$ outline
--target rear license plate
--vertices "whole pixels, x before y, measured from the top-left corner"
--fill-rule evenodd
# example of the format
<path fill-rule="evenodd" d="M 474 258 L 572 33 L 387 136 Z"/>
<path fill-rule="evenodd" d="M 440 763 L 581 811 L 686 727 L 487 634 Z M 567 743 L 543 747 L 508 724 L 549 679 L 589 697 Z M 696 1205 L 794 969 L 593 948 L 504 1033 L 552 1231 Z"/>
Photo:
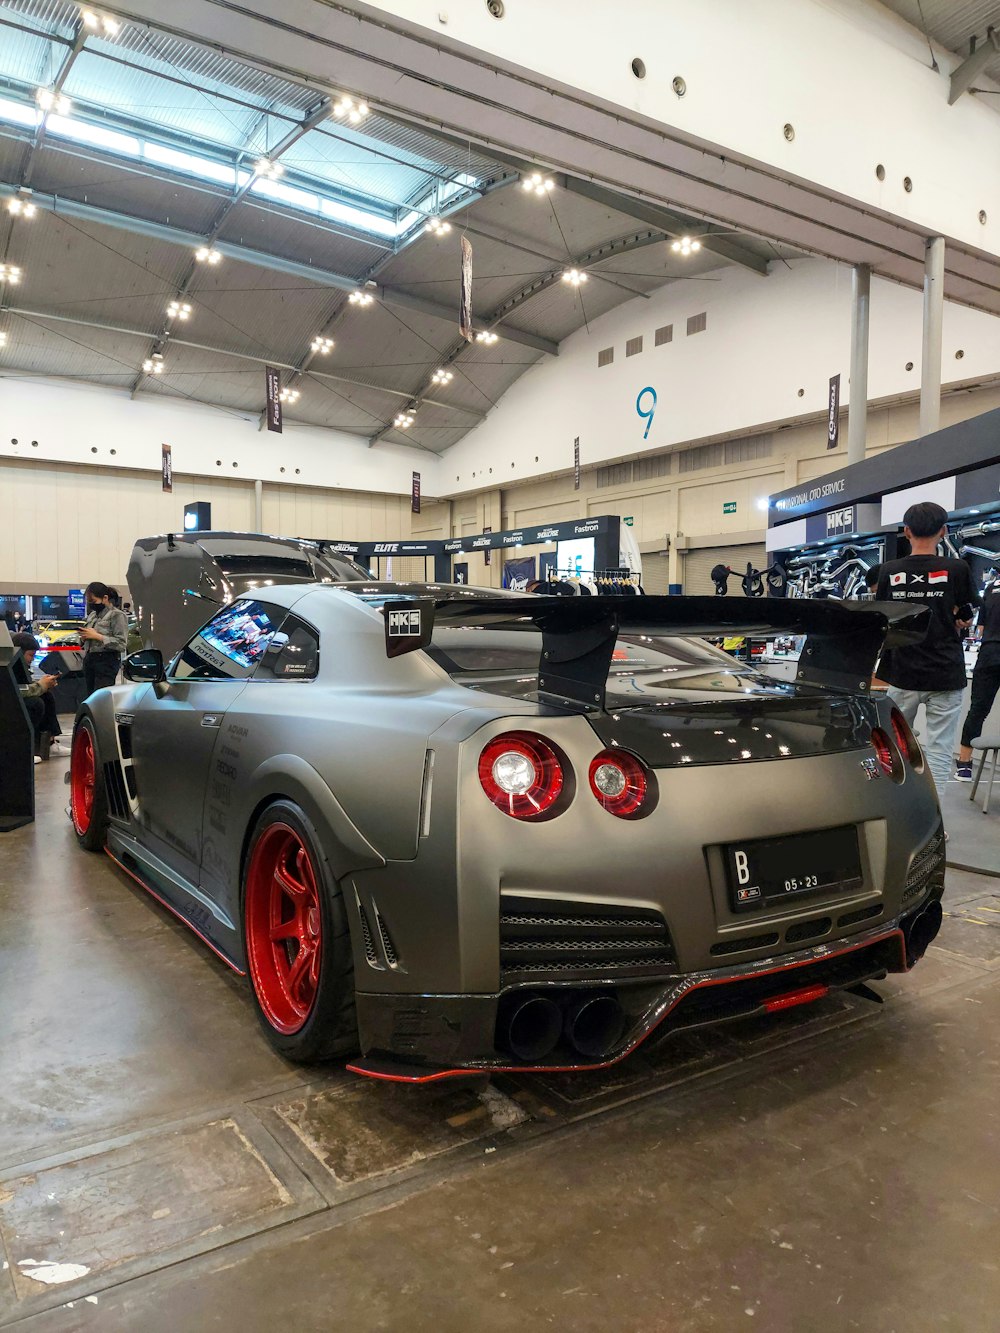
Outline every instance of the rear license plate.
<path fill-rule="evenodd" d="M 762 905 L 831 889 L 847 892 L 863 884 L 856 826 L 844 826 L 833 829 L 786 837 L 757 840 L 725 846 L 731 905 L 736 912 L 751 909 Z"/>

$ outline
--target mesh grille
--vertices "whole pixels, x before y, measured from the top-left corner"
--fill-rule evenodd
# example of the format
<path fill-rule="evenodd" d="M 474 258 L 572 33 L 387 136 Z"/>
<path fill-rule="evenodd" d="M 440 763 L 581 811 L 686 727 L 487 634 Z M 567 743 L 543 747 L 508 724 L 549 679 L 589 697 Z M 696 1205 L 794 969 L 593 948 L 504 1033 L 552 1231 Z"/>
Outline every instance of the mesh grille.
<path fill-rule="evenodd" d="M 722 956 L 771 946 L 778 943 L 779 937 L 777 933 L 768 933 L 728 940 L 716 944 L 711 947 L 710 952 L 713 956 Z"/>
<path fill-rule="evenodd" d="M 129 814 L 129 807 L 120 762 L 115 760 L 104 763 L 104 777 L 109 811 L 112 816 L 121 820 L 127 819 Z"/>
<path fill-rule="evenodd" d="M 390 935 L 380 913 L 376 912 L 376 918 L 386 958 L 390 966 L 394 967 L 398 965 L 399 959 Z"/>
<path fill-rule="evenodd" d="M 909 896 L 923 885 L 923 881 L 942 866 L 945 858 L 945 847 L 943 831 L 939 828 L 934 835 L 914 856 L 906 880 L 907 893 L 904 897 Z"/>
<path fill-rule="evenodd" d="M 692 335 L 704 331 L 707 327 L 707 313 L 703 312 L 696 315 L 689 317 L 687 321 L 687 335 Z"/>
<path fill-rule="evenodd" d="M 367 962 L 373 967 L 378 967 L 377 955 L 365 910 L 358 899 L 357 905 L 362 933 L 364 949 Z"/>
<path fill-rule="evenodd" d="M 625 350 L 627 358 L 643 352 L 643 337 L 640 335 L 627 340 Z"/>
<path fill-rule="evenodd" d="M 670 972 L 676 960 L 669 932 L 663 918 L 656 911 L 589 902 L 548 901 L 501 895 L 500 944 L 501 971 L 504 982 L 543 975 L 572 979 L 579 974 L 619 976 Z"/>
<path fill-rule="evenodd" d="M 662 326 L 655 330 L 655 346 L 661 346 L 672 342 L 673 338 L 673 324 Z"/>
<path fill-rule="evenodd" d="M 610 347 L 599 351 L 597 363 L 599 368 L 612 364 L 614 359 L 614 348 Z"/>

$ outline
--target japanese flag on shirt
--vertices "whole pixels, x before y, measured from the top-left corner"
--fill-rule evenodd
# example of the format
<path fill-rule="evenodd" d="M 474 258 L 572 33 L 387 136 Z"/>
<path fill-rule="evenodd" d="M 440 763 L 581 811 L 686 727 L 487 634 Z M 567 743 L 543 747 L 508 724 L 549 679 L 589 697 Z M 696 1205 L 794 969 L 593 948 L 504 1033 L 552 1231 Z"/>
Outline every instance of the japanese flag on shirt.
<path fill-rule="evenodd" d="M 907 583 L 907 576 L 905 572 L 892 574 L 890 577 L 890 582 L 891 586 L 896 586 Z"/>
<path fill-rule="evenodd" d="M 946 583 L 948 580 L 948 571 L 933 571 L 928 574 L 928 581 L 930 584 L 941 583 Z"/>

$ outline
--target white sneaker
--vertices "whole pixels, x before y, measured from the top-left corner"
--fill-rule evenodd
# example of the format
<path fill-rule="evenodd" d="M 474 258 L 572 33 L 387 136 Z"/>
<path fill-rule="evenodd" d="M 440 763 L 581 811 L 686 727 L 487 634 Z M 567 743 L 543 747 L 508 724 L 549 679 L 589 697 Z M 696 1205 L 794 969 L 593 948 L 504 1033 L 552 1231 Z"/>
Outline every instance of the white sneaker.
<path fill-rule="evenodd" d="M 69 757 L 71 753 L 70 747 L 64 744 L 58 739 L 52 741 L 49 752 L 50 758 L 55 757 Z"/>
<path fill-rule="evenodd" d="M 41 764 L 42 761 L 40 755 L 34 755 L 34 764 L 37 765 Z"/>

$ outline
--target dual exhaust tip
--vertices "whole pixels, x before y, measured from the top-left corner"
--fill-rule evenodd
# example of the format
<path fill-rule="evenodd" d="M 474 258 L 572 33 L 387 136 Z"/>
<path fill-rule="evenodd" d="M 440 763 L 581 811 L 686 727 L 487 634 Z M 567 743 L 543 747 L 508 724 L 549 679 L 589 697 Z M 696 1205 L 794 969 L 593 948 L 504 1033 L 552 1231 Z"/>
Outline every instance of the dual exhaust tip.
<path fill-rule="evenodd" d="M 526 1063 L 533 1063 L 550 1056 L 564 1035 L 569 1045 L 578 1055 L 591 1060 L 605 1059 L 616 1049 L 625 1033 L 627 1017 L 618 999 L 611 994 L 593 993 L 578 998 L 566 1007 L 550 997 L 536 995 L 525 998 L 511 1007 L 501 1028 L 502 1043 L 515 1057 Z"/>
<path fill-rule="evenodd" d="M 930 902 L 910 920 L 904 928 L 907 966 L 912 967 L 923 955 L 939 933 L 943 919 L 943 910 L 939 899 Z"/>

